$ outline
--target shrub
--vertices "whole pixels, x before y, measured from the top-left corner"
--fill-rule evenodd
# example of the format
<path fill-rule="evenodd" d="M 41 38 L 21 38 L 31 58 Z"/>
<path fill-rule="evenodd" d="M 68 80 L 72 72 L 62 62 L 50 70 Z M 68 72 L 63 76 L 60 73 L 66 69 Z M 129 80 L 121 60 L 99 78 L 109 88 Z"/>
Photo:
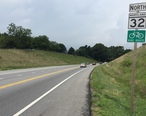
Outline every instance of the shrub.
<path fill-rule="evenodd" d="M 124 67 L 130 67 L 132 64 L 132 60 L 128 59 L 125 59 L 125 60 L 121 62 L 121 66 Z"/>

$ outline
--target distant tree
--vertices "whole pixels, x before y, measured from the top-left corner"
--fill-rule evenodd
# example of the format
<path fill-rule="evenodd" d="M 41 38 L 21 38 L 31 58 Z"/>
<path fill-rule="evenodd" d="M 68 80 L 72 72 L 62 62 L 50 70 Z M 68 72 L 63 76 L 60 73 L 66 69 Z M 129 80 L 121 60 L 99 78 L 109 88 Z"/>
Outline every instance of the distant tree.
<path fill-rule="evenodd" d="M 125 51 L 124 49 L 124 54 L 128 53 L 129 52 L 133 50 L 129 49 L 126 49 Z"/>
<path fill-rule="evenodd" d="M 64 44 L 55 42 L 56 41 L 50 41 L 50 45 L 51 51 L 59 52 L 62 53 L 66 53 L 67 50 Z"/>
<path fill-rule="evenodd" d="M 76 54 L 80 56 L 90 57 L 91 55 L 91 51 L 92 53 L 90 46 L 85 45 L 85 46 L 78 47 L 80 48 L 76 50 Z"/>
<path fill-rule="evenodd" d="M 111 61 L 115 59 L 114 51 L 115 47 L 113 46 L 109 47 L 107 49 L 107 61 Z"/>
<path fill-rule="evenodd" d="M 80 56 L 86 56 L 86 50 L 84 46 L 80 46 L 82 47 L 78 47 L 80 48 L 76 50 L 76 54 Z"/>
<path fill-rule="evenodd" d="M 70 47 L 68 51 L 68 54 L 70 54 L 74 55 L 75 53 L 75 49 L 72 47 Z"/>
<path fill-rule="evenodd" d="M 92 58 L 94 58 L 96 60 L 103 62 L 107 60 L 107 46 L 106 48 L 103 44 L 99 43 L 100 44 L 95 44 L 92 48 Z"/>
<path fill-rule="evenodd" d="M 7 35 L 9 34 L 3 33 L 5 34 L 1 34 L 0 39 L 0 48 L 5 48 L 3 49 L 8 48 L 15 48 L 16 44 L 15 42 L 15 38 L 12 36 Z"/>
<path fill-rule="evenodd" d="M 122 46 L 118 46 L 114 47 L 116 48 L 116 58 L 117 58 L 123 55 L 124 53 L 124 47 Z"/>
<path fill-rule="evenodd" d="M 64 44 L 60 43 L 58 44 L 59 46 L 58 52 L 62 53 L 66 53 L 67 51 L 67 50 Z"/>
<path fill-rule="evenodd" d="M 12 36 L 18 37 L 22 37 L 31 36 L 32 33 L 30 29 L 26 29 L 21 26 L 17 26 L 13 23 L 9 24 L 10 25 L 6 28 L 8 29 L 8 34 Z"/>
<path fill-rule="evenodd" d="M 114 60 L 115 59 L 125 54 L 126 53 L 130 52 L 132 50 L 128 49 L 124 50 L 124 47 L 122 46 L 110 46 L 112 47 L 108 47 L 107 52 L 108 57 L 108 61 Z"/>
<path fill-rule="evenodd" d="M 13 23 L 9 24 L 10 25 L 6 28 L 8 29 L 8 34 L 12 36 L 15 36 L 16 34 L 16 28 L 17 28 L 15 24 Z"/>
<path fill-rule="evenodd" d="M 125 51 L 123 46 L 112 46 L 107 49 L 108 61 L 114 60 L 115 59 L 123 55 L 124 53 L 125 55 Z"/>
<path fill-rule="evenodd" d="M 58 43 L 54 41 L 50 41 L 50 50 L 53 51 L 57 52 L 59 48 L 59 47 Z"/>
<path fill-rule="evenodd" d="M 15 39 L 13 41 L 15 44 L 14 48 L 15 47 L 19 49 L 23 49 L 30 48 L 31 42 L 32 41 L 31 38 L 31 34 L 32 34 L 30 29 L 26 29 L 21 26 L 17 26 L 13 23 L 9 24 L 9 26 L 7 27 L 8 31 L 8 35 L 11 37 L 15 37 Z M 11 39 L 10 41 L 12 41 Z"/>
<path fill-rule="evenodd" d="M 44 35 L 43 36 L 39 36 L 34 38 L 32 42 L 32 48 L 36 49 L 45 50 L 50 50 L 50 42 L 48 37 Z"/>
<path fill-rule="evenodd" d="M 92 57 L 92 50 L 90 46 L 87 46 L 86 51 L 86 53 L 88 57 Z"/>

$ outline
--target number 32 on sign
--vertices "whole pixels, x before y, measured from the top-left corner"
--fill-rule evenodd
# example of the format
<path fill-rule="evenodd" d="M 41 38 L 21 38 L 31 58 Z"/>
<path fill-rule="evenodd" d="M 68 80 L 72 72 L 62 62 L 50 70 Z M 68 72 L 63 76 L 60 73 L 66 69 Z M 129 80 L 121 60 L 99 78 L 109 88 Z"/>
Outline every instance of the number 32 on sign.
<path fill-rule="evenodd" d="M 129 17 L 129 21 L 128 28 L 131 29 L 142 29 L 146 28 L 146 24 L 145 19 L 144 17 Z"/>

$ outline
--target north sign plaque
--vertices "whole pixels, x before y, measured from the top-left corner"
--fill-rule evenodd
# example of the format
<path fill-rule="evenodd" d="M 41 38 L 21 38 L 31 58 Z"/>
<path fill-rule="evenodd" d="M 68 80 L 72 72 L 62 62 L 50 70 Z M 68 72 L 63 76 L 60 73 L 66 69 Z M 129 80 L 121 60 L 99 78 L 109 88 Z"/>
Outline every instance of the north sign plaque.
<path fill-rule="evenodd" d="M 138 3 L 130 4 L 129 7 L 129 12 L 133 12 L 142 11 L 146 11 L 146 2 L 142 3 Z"/>

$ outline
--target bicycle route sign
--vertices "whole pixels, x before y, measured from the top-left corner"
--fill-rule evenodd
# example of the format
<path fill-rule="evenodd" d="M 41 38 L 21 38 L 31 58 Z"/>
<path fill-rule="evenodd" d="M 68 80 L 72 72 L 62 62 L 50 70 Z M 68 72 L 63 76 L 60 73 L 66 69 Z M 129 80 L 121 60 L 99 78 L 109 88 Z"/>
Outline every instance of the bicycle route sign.
<path fill-rule="evenodd" d="M 144 30 L 128 30 L 128 36 L 127 34 L 128 38 L 127 36 L 127 42 L 145 42 L 145 35 L 146 31 Z"/>

